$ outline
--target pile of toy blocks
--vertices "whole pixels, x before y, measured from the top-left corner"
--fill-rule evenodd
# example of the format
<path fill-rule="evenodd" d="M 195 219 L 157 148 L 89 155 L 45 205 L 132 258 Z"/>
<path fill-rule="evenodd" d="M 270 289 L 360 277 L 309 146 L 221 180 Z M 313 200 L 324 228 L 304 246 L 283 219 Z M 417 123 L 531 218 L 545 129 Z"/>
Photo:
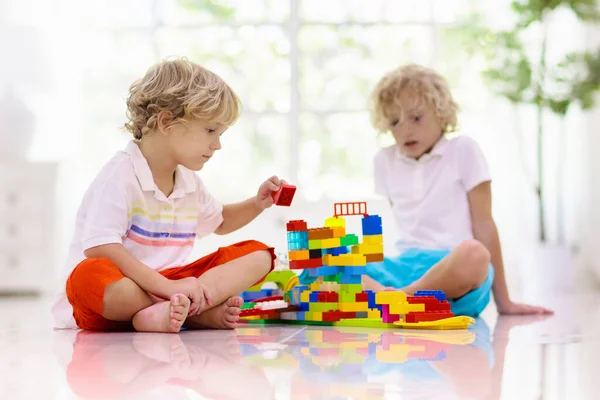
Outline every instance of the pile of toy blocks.
<path fill-rule="evenodd" d="M 402 292 L 381 292 L 376 294 L 376 304 L 382 305 L 382 322 L 387 323 L 393 323 L 399 321 L 410 323 L 433 321 L 452 317 L 455 315 L 451 312 L 450 305 L 442 291 L 417 291 L 414 296 L 408 296 Z"/>
<path fill-rule="evenodd" d="M 377 215 L 367 215 L 365 202 L 360 203 L 336 203 L 334 216 L 325 220 L 324 226 L 310 229 L 304 220 L 293 220 L 288 222 L 287 229 L 289 264 L 291 270 L 307 270 L 310 277 L 317 278 L 311 285 L 277 285 L 281 287 L 286 286 L 283 296 L 277 299 L 277 303 L 247 305 L 241 316 L 250 319 L 278 319 L 286 321 L 298 321 L 328 323 L 342 323 L 349 320 L 355 320 L 357 326 L 389 326 L 398 322 L 407 324 L 442 320 L 454 316 L 450 310 L 450 305 L 441 291 L 421 291 L 410 297 L 401 292 L 384 292 L 376 293 L 363 289 L 362 276 L 366 274 L 366 263 L 383 261 L 383 234 L 381 217 Z M 357 235 L 346 233 L 346 223 L 343 217 L 349 215 L 362 215 L 362 243 Z M 263 300 L 276 300 L 272 297 Z"/>
<path fill-rule="evenodd" d="M 286 297 L 289 303 L 300 307 L 300 311 L 282 313 L 282 319 L 335 322 L 342 319 L 361 318 L 381 318 L 381 308 L 375 304 L 375 292 L 364 291 L 362 285 L 362 277 L 366 272 L 367 255 L 374 261 L 383 259 L 383 242 L 381 218 L 376 215 L 362 217 L 363 243 L 359 243 L 359 238 L 353 234 L 346 234 L 346 224 L 344 218 L 337 216 L 326 219 L 324 227 L 309 229 L 305 221 L 295 220 L 287 223 L 290 270 L 307 269 L 311 277 L 321 278 L 308 286 L 296 286 Z"/>

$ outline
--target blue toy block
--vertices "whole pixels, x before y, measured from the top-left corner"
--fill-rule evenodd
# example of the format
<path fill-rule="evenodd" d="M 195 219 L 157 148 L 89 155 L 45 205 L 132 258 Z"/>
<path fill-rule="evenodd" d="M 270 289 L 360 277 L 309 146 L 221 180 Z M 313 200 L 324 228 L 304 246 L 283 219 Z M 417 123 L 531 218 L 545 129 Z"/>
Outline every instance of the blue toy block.
<path fill-rule="evenodd" d="M 381 217 L 377 215 L 370 215 L 370 216 L 362 218 L 362 231 L 363 235 L 379 235 L 383 234 Z"/>
<path fill-rule="evenodd" d="M 251 292 L 247 291 L 242 293 L 241 296 L 245 302 L 251 302 L 257 299 L 264 298 L 264 297 L 268 297 L 278 294 L 276 293 L 280 291 L 277 289 L 264 289 L 260 290 Z"/>
<path fill-rule="evenodd" d="M 309 296 L 309 301 L 312 303 L 316 303 L 318 302 L 318 298 L 319 292 L 315 291 L 313 292 L 311 292 Z"/>
<path fill-rule="evenodd" d="M 376 299 L 376 293 L 372 291 L 368 290 L 364 292 L 368 294 L 368 307 L 371 309 L 377 308 Z"/>
<path fill-rule="evenodd" d="M 429 296 L 434 297 L 440 301 L 445 301 L 446 299 L 446 295 L 443 291 L 435 290 L 420 290 L 416 292 L 415 292 L 414 296 L 420 297 L 423 296 Z"/>
<path fill-rule="evenodd" d="M 326 276 L 330 276 L 335 275 L 339 273 L 341 268 L 337 266 L 325 266 L 317 268 L 316 268 L 311 271 L 309 271 L 309 276 L 314 277 Z M 314 271 L 314 273 L 311 272 Z"/>
<path fill-rule="evenodd" d="M 350 252 L 349 251 L 348 247 L 344 246 L 340 247 L 338 247 L 326 249 L 323 249 L 323 254 L 330 254 L 333 256 L 338 256 L 343 254 L 347 254 Z"/>
<path fill-rule="evenodd" d="M 344 274 L 355 275 L 365 275 L 366 273 L 366 266 L 350 266 L 346 267 L 343 267 L 342 270 Z"/>
<path fill-rule="evenodd" d="M 362 282 L 362 277 L 359 275 L 355 275 L 343 274 L 340 279 L 340 284 L 361 284 Z"/>
<path fill-rule="evenodd" d="M 301 321 L 302 321 L 306 320 L 305 311 L 307 311 L 308 310 L 304 310 L 297 312 L 296 316 L 296 320 Z M 304 303 L 302 304 L 306 304 L 306 305 L 308 309 L 308 303 Z"/>
<path fill-rule="evenodd" d="M 293 232 L 287 232 L 288 248 L 289 251 L 298 250 L 303 250 L 308 249 L 308 231 L 297 231 Z"/>
<path fill-rule="evenodd" d="M 299 304 L 300 308 L 300 312 L 305 312 L 309 311 L 309 303 L 305 302 L 302 302 Z"/>

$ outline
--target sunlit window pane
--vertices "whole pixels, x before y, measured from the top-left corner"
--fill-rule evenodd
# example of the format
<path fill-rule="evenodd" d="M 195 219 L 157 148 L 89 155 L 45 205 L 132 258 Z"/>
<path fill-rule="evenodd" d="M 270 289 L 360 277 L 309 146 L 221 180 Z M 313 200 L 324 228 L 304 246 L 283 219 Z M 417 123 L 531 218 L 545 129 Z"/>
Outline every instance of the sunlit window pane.
<path fill-rule="evenodd" d="M 219 23 L 236 24 L 264 22 L 285 22 L 289 17 L 289 1 L 281 0 L 158 0 L 158 7 L 161 18 L 165 24 L 178 26 L 183 25 L 199 26 L 209 23 Z"/>
<path fill-rule="evenodd" d="M 403 63 L 414 62 L 427 64 L 431 62 L 433 52 L 432 41 L 432 31 L 429 27 L 415 26 L 340 26 L 307 26 L 300 31 L 299 44 L 301 51 L 300 69 L 301 73 L 300 88 L 302 99 L 302 106 L 307 109 L 332 110 L 348 109 L 363 110 L 367 107 L 367 96 L 378 77 L 388 70 L 396 67 Z"/>
<path fill-rule="evenodd" d="M 363 198 L 372 194 L 372 158 L 376 149 L 376 135 L 369 125 L 369 119 L 366 111 L 356 113 L 339 113 L 323 116 L 313 113 L 303 113 L 300 118 L 301 135 L 302 139 L 300 146 L 299 182 L 307 199 L 314 200 L 326 196 L 332 199 L 344 199 Z"/>
<path fill-rule="evenodd" d="M 290 83 L 289 40 L 281 26 L 263 26 L 219 27 L 215 26 L 199 29 L 187 29 L 165 28 L 157 31 L 156 39 L 161 57 L 172 55 L 184 55 L 221 75 L 239 95 L 247 108 L 255 112 L 273 111 L 278 112 L 289 112 Z"/>

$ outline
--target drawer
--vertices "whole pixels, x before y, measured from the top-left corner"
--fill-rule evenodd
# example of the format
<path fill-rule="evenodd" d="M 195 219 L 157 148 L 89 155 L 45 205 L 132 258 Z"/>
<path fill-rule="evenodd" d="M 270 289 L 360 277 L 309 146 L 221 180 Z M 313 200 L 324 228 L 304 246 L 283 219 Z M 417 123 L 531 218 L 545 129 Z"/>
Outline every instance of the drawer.
<path fill-rule="evenodd" d="M 0 249 L 0 291 L 13 290 L 41 290 L 43 285 L 54 270 L 53 255 L 46 249 L 35 249 L 17 248 L 13 250 Z"/>
<path fill-rule="evenodd" d="M 47 184 L 43 186 L 18 186 L 14 185 L 8 186 L 0 186 L 0 216 L 15 214 L 34 214 L 38 215 L 50 211 L 54 211 L 55 197 L 54 189 Z"/>
<path fill-rule="evenodd" d="M 43 215 L 39 216 L 34 214 L 24 215 L 14 214 L 5 215 L 0 218 L 0 243 L 7 246 L 14 245 L 26 245 L 35 246 L 43 243 L 47 241 L 51 241 L 53 236 L 52 228 L 49 224 L 47 216 Z"/>

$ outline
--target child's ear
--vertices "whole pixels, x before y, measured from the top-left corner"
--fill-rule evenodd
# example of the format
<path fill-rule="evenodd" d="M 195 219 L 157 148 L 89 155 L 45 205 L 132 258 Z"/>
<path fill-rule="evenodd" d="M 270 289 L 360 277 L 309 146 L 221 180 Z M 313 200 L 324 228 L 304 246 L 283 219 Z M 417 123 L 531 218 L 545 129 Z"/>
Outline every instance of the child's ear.
<path fill-rule="evenodd" d="M 157 127 L 159 131 L 163 134 L 167 134 L 172 122 L 173 122 L 173 116 L 171 112 L 167 111 L 160 111 L 157 116 Z"/>

